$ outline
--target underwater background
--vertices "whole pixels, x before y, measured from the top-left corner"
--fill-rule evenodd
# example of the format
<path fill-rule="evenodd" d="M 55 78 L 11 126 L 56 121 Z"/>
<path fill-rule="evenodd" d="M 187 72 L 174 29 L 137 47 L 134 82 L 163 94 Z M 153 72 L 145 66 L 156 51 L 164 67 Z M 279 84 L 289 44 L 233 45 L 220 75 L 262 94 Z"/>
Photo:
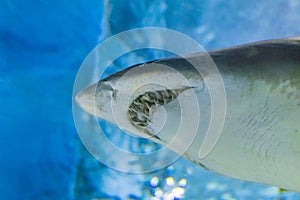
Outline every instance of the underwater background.
<path fill-rule="evenodd" d="M 233 0 L 134 0 L 130 1 L 120 0 L 29 0 L 25 1 L 11 0 L 0 0 L 0 149 L 0 199 L 12 200 L 17 199 L 27 200 L 62 199 L 97 200 L 182 199 L 182 196 L 176 196 L 178 189 L 184 192 L 184 199 L 195 200 L 300 200 L 300 195 L 292 192 L 281 192 L 275 187 L 235 180 L 209 172 L 183 158 L 179 159 L 166 168 L 154 172 L 142 174 L 129 174 L 112 169 L 97 161 L 83 146 L 77 134 L 72 115 L 72 90 L 77 71 L 84 59 L 93 48 L 108 37 L 129 29 L 152 26 L 170 28 L 186 34 L 196 40 L 207 50 L 226 47 L 259 40 L 300 35 L 300 0 L 255 0 L 251 1 Z M 138 142 L 106 122 L 100 121 L 104 129 L 115 143 L 130 149 L 156 148 L 154 144 L 145 140 Z M 147 60 L 164 57 L 164 53 L 148 50 L 144 54 L 132 55 L 115 63 L 110 73 L 126 67 L 135 62 L 135 58 L 142 55 Z"/>

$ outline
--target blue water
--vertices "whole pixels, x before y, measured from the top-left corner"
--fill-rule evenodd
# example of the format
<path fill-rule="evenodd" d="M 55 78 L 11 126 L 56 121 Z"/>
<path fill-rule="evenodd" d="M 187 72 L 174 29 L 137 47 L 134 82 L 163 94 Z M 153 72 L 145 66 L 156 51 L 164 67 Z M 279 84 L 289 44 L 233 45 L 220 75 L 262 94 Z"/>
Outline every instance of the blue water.
<path fill-rule="evenodd" d="M 182 158 L 167 168 L 147 174 L 129 174 L 110 169 L 93 158 L 82 145 L 77 134 L 72 117 L 72 88 L 77 71 L 87 54 L 99 43 L 110 36 L 125 30 L 146 26 L 167 27 L 184 33 L 195 39 L 207 49 L 219 48 L 264 39 L 300 35 L 300 2 L 296 0 L 239 1 L 235 0 L 144 0 L 123 1 L 119 0 L 79 0 L 75 1 L 61 0 L 39 0 L 31 1 L 1 0 L 0 5 L 0 132 L 0 199 L 124 199 L 149 199 L 156 195 L 158 186 L 163 193 L 169 193 L 175 186 L 164 183 L 170 176 L 177 183 L 184 178 L 187 182 L 185 188 L 185 199 L 194 200 L 225 200 L 238 199 L 299 200 L 300 195 L 291 192 L 279 194 L 274 187 L 234 180 L 208 172 Z M 121 131 L 115 131 L 115 142 L 121 144 L 129 140 Z M 130 62 L 123 59 L 115 64 L 114 70 L 126 67 Z M 163 54 L 149 51 L 145 59 L 162 58 Z M 153 144 L 143 141 L 137 144 L 140 149 Z M 160 179 L 159 185 L 151 185 L 151 180 Z M 109 124 L 104 124 L 107 130 L 117 130 Z"/>

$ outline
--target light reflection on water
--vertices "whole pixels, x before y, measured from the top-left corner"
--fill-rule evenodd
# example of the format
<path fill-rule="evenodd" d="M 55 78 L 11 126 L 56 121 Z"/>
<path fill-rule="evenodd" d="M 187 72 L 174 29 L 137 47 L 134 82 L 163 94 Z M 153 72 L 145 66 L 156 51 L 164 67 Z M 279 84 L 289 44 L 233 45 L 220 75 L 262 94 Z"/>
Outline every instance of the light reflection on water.
<path fill-rule="evenodd" d="M 174 177 L 170 176 L 167 177 L 161 180 L 157 176 L 153 176 L 149 182 L 151 200 L 179 200 L 184 198 L 185 192 L 185 188 L 187 184 L 187 179 L 183 178 L 178 181 L 176 181 Z"/>

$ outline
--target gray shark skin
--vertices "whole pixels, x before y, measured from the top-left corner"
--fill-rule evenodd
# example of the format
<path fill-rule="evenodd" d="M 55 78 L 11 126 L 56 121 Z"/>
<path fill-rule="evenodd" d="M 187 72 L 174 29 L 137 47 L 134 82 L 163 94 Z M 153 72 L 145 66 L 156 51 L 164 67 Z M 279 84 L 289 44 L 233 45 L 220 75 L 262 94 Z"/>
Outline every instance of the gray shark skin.
<path fill-rule="evenodd" d="M 175 128 L 171 126 L 162 129 L 158 128 L 163 115 L 162 108 L 168 113 L 168 120 L 175 121 L 180 119 L 176 99 L 182 97 L 188 105 L 190 96 L 184 94 L 191 90 L 196 92 L 200 109 L 202 109 L 201 118 L 195 139 L 183 155 L 192 161 L 209 170 L 234 178 L 268 184 L 300 193 L 300 50 L 300 37 L 296 37 L 252 43 L 208 52 L 221 74 L 225 87 L 227 106 L 224 126 L 220 137 L 211 152 L 204 158 L 199 158 L 199 151 L 205 132 L 209 118 L 209 93 L 204 80 L 213 74 L 205 73 L 199 74 L 193 66 L 183 58 L 170 58 L 137 65 L 112 75 L 83 90 L 76 96 L 76 100 L 83 109 L 92 114 L 116 124 L 111 104 L 117 105 L 120 110 L 119 116 L 121 123 L 117 123 L 120 127 L 137 135 L 147 137 L 151 140 L 164 144 L 168 143 L 174 136 L 176 132 Z M 125 88 L 137 84 L 147 77 L 153 77 L 153 80 L 165 80 L 169 83 L 167 88 L 159 87 L 155 84 L 142 88 L 131 94 L 118 90 L 116 85 L 120 84 Z M 202 52 L 187 56 L 188 60 L 195 61 L 205 72 L 206 62 L 201 61 L 205 56 Z M 185 137 L 179 136 L 179 142 L 169 147 L 176 152 L 181 152 L 180 147 L 189 142 Z M 188 83 L 177 79 L 175 71 L 179 73 L 186 79 Z M 159 65 L 165 65 L 174 70 L 159 70 Z M 124 77 L 129 71 L 133 71 L 130 75 Z M 196 116 L 187 116 L 191 119 Z"/>

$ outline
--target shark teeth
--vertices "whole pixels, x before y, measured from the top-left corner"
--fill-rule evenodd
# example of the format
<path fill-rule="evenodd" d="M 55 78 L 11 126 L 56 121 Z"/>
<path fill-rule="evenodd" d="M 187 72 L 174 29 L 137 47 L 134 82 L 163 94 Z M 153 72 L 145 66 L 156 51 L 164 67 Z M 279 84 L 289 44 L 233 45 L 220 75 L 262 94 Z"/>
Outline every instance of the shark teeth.
<path fill-rule="evenodd" d="M 163 106 L 168 103 L 176 99 L 180 93 L 184 91 L 186 88 L 183 89 L 165 90 L 146 92 L 135 99 L 133 100 L 128 109 L 128 116 L 132 125 L 139 129 L 141 129 L 146 132 L 148 133 L 153 131 L 150 126 L 154 122 L 152 121 L 153 117 L 153 113 L 159 106 Z"/>

